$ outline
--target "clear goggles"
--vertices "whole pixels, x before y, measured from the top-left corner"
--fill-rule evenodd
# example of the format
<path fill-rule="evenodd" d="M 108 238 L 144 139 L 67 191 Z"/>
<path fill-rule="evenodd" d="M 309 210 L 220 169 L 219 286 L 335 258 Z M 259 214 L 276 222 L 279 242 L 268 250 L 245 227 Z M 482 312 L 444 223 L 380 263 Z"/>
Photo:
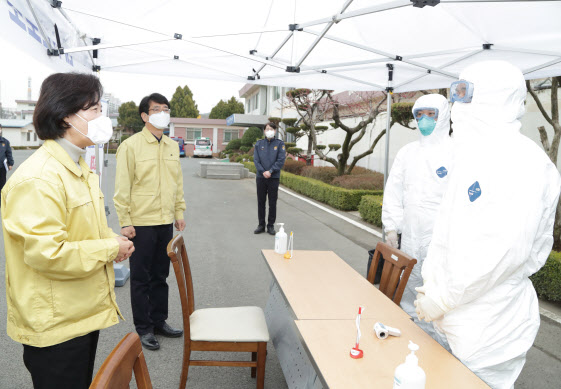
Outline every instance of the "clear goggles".
<path fill-rule="evenodd" d="M 459 80 L 451 84 L 450 91 L 450 99 L 451 103 L 458 101 L 462 103 L 470 103 L 472 100 L 474 90 L 474 86 L 471 82 L 463 80 Z"/>
<path fill-rule="evenodd" d="M 439 111 L 437 108 L 429 107 L 418 107 L 420 108 L 415 108 L 413 111 L 414 118 L 418 121 L 424 116 L 437 120 L 438 118 Z"/>

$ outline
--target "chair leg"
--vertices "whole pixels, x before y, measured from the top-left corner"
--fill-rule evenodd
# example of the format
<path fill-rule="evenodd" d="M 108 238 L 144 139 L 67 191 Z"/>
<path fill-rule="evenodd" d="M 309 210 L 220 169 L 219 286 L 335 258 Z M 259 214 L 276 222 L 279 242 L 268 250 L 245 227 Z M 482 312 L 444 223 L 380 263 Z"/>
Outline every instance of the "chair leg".
<path fill-rule="evenodd" d="M 185 351 L 184 350 L 184 354 L 183 363 L 180 381 L 179 389 L 185 389 L 188 377 L 188 373 L 190 362 L 190 353 L 191 353 L 190 349 Z"/>
<path fill-rule="evenodd" d="M 256 367 L 252 367 L 251 370 L 251 377 L 254 378 L 256 377 L 257 368 Z M 251 359 L 253 361 L 257 361 L 257 352 L 252 352 Z"/>
<path fill-rule="evenodd" d="M 265 371 L 265 367 L 267 352 L 267 342 L 261 342 L 258 344 L 257 361 L 257 389 L 264 389 Z"/>

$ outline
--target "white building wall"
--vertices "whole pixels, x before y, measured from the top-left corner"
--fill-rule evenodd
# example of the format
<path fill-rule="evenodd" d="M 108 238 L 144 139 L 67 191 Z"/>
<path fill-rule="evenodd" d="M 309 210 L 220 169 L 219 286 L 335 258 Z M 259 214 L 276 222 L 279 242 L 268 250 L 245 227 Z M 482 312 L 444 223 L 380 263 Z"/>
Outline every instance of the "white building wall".
<path fill-rule="evenodd" d="M 37 140 L 35 140 L 35 132 L 32 123 L 23 129 L 21 128 L 13 128 L 3 127 L 2 136 L 7 139 L 12 147 L 24 147 L 38 146 L 44 143 L 37 136 Z M 27 131 L 31 131 L 30 134 L 30 141 L 27 140 Z"/>

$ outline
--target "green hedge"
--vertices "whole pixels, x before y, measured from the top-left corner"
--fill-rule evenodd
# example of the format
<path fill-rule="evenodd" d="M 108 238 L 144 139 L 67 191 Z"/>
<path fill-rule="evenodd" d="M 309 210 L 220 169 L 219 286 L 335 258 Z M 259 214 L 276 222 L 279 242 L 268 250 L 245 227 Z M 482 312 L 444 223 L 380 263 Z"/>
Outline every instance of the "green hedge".
<path fill-rule="evenodd" d="M 383 191 L 361 190 L 351 190 L 333 186 L 311 178 L 300 176 L 286 172 L 282 172 L 280 182 L 291 189 L 306 196 L 329 205 L 337 209 L 348 211 L 353 211 L 357 210 L 362 197 L 366 195 L 380 195 Z"/>
<path fill-rule="evenodd" d="M 280 179 L 280 183 L 297 192 L 313 199 L 327 204 L 337 209 L 348 211 L 355 211 L 357 210 L 363 196 L 370 195 L 381 195 L 383 191 L 363 190 L 351 190 L 330 185 L 315 179 L 299 176 L 282 170 Z M 254 164 L 245 162 L 244 165 L 252 172 L 256 172 Z"/>
<path fill-rule="evenodd" d="M 382 222 L 381 218 L 382 212 L 382 206 L 383 196 L 379 195 L 374 196 L 372 195 L 362 196 L 362 198 L 358 208 L 361 218 L 379 227 L 382 227 Z"/>
<path fill-rule="evenodd" d="M 298 176 L 298 175 L 282 171 L 281 174 L 280 183 L 295 191 L 313 199 L 330 205 L 335 208 L 345 211 L 357 211 L 362 196 L 374 197 L 378 197 L 382 198 L 382 190 L 367 190 L 347 189 L 327 184 L 313 178 Z M 251 172 L 256 173 L 255 166 L 252 162 L 245 162 L 244 165 Z"/>
<path fill-rule="evenodd" d="M 539 297 L 551 301 L 561 301 L 561 252 L 552 251 L 545 265 L 536 273 L 530 277 L 533 284 Z"/>
<path fill-rule="evenodd" d="M 249 169 L 250 172 L 255 173 L 256 173 L 256 169 L 254 163 L 252 162 L 243 162 L 244 166 Z"/>

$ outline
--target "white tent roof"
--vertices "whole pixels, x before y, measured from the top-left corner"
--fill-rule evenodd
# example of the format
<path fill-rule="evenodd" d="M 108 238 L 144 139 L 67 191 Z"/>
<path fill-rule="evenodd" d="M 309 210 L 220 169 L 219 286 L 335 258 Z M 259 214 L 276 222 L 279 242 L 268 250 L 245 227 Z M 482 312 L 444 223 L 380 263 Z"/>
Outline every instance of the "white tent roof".
<path fill-rule="evenodd" d="M 104 71 L 195 77 L 282 86 L 345 90 L 384 90 L 388 85 L 388 64 L 393 65 L 393 87 L 396 92 L 447 87 L 466 65 L 485 59 L 504 59 L 518 66 L 528 79 L 561 75 L 561 1 L 442 0 L 434 6 L 415 7 L 412 1 L 404 0 L 267 0 L 255 0 L 187 2 L 180 0 L 156 1 L 140 0 L 132 1 L 98 0 L 94 2 L 66 0 L 57 8 L 57 1 L 31 0 L 32 12 L 26 0 L 1 0 L 0 6 L 8 9 L 0 15 L 0 39 L 6 39 L 59 70 L 90 70 L 93 62 L 91 46 L 93 38 L 100 38 L 98 66 Z M 58 26 L 62 56 L 47 56 L 45 36 L 53 49 L 57 49 L 54 23 Z M 287 72 L 288 67 L 298 68 L 299 72 Z"/>

